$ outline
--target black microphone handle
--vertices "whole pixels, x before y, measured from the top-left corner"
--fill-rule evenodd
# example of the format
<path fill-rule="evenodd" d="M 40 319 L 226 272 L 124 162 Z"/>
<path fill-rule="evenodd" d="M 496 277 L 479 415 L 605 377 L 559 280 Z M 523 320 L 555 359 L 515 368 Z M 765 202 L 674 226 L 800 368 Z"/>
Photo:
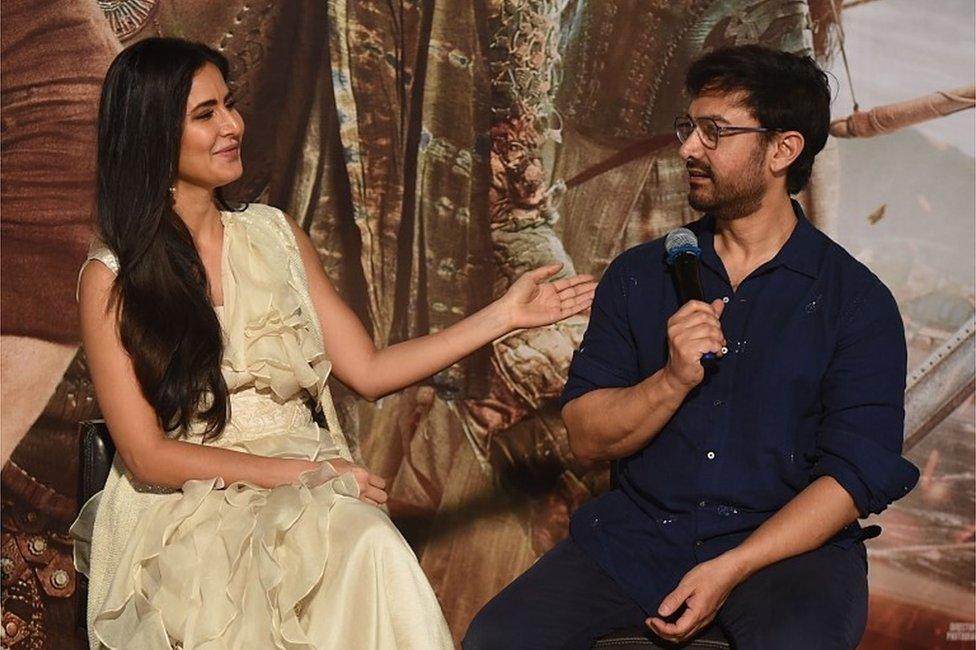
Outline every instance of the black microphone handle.
<path fill-rule="evenodd" d="M 691 253 L 682 253 L 677 256 L 673 263 L 673 269 L 679 300 L 682 305 L 691 300 L 704 301 L 704 295 L 701 283 L 697 256 Z"/>
<path fill-rule="evenodd" d="M 679 299 L 681 305 L 691 300 L 704 301 L 704 294 L 700 278 L 698 257 L 692 253 L 686 252 L 678 255 L 674 260 L 672 266 Z M 702 365 L 707 368 L 713 368 L 718 358 L 713 352 L 706 352 L 701 358 Z"/>

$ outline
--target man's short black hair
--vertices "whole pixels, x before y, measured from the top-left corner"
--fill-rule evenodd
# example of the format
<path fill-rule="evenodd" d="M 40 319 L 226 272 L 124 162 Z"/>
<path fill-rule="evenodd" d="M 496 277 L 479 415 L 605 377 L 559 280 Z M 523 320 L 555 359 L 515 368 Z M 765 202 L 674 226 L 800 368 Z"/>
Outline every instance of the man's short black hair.
<path fill-rule="evenodd" d="M 787 189 L 792 194 L 799 192 L 808 182 L 815 156 L 824 148 L 828 134 L 831 98 L 827 77 L 811 57 L 791 54 L 755 45 L 746 45 L 719 49 L 705 55 L 693 63 L 687 73 L 685 81 L 686 89 L 692 98 L 712 92 L 743 94 L 743 105 L 749 109 L 762 127 L 797 131 L 803 135 L 805 142 L 804 149 L 787 171 Z"/>

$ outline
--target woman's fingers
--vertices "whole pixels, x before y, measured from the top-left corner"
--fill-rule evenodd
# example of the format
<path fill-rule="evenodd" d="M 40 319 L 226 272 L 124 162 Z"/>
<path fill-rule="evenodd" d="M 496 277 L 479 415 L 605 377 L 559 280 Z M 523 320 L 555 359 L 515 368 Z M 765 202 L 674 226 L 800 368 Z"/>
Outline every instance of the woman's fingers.
<path fill-rule="evenodd" d="M 388 500 L 388 494 L 383 490 L 370 485 L 361 490 L 360 496 L 361 500 L 373 503 L 377 505 L 380 505 L 384 503 Z"/>
<path fill-rule="evenodd" d="M 555 263 L 539 267 L 525 273 L 537 283 L 542 282 L 559 272 L 563 265 L 562 263 Z"/>
<path fill-rule="evenodd" d="M 596 284 L 593 276 L 586 274 L 580 274 L 568 278 L 564 278 L 551 282 L 558 293 L 575 287 L 589 283 Z"/>
<path fill-rule="evenodd" d="M 562 304 L 573 301 L 581 297 L 588 299 L 592 299 L 594 295 L 597 286 L 595 282 L 589 282 L 585 283 L 581 283 L 556 292 Z"/>
<path fill-rule="evenodd" d="M 595 295 L 596 285 L 594 284 L 581 288 L 575 295 L 568 298 L 575 303 L 592 302 Z"/>
<path fill-rule="evenodd" d="M 360 498 L 365 501 L 378 505 L 385 503 L 389 499 L 385 489 L 386 483 L 385 479 L 362 468 L 362 474 L 357 476 L 360 486 Z"/>
<path fill-rule="evenodd" d="M 359 498 L 363 501 L 375 505 L 383 505 L 388 499 L 388 495 L 385 490 L 387 482 L 383 477 L 372 473 L 363 467 L 341 459 L 333 459 L 328 461 L 339 474 L 351 473 L 356 480 L 359 490 Z"/>
<path fill-rule="evenodd" d="M 566 317 L 589 309 L 593 301 L 595 290 L 595 286 L 594 288 L 580 295 L 562 301 L 561 310 L 562 308 L 562 316 Z"/>
<path fill-rule="evenodd" d="M 592 302 L 597 285 L 594 283 L 588 283 L 579 285 L 558 294 L 561 300 L 571 300 L 580 297 L 584 297 Z"/>
<path fill-rule="evenodd" d="M 368 476 L 368 483 L 373 486 L 380 489 L 385 489 L 386 483 L 385 479 L 375 474 L 369 473 Z"/>
<path fill-rule="evenodd" d="M 361 500 L 377 505 L 387 502 L 388 496 L 385 490 L 386 483 L 385 479 L 362 468 L 358 468 L 362 471 L 357 473 L 357 480 L 359 484 Z"/>

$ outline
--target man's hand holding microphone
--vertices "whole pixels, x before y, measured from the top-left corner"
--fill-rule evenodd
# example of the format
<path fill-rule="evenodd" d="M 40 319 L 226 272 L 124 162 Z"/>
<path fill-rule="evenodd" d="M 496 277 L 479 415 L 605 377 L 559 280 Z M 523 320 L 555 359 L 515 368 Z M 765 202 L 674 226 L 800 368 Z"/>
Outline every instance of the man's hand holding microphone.
<path fill-rule="evenodd" d="M 720 299 L 716 299 L 709 304 L 698 300 L 689 300 L 667 322 L 668 361 L 665 367 L 666 377 L 675 384 L 675 388 L 683 388 L 686 392 L 700 383 L 704 379 L 706 361 L 702 360 L 710 353 L 716 358 L 722 357 L 727 351 L 725 338 L 721 328 L 720 317 L 726 304 Z"/>
<path fill-rule="evenodd" d="M 705 371 L 727 352 L 726 341 L 721 328 L 720 320 L 725 304 L 720 298 L 709 303 L 705 303 L 699 270 L 699 257 L 701 253 L 696 236 L 688 228 L 678 228 L 669 233 L 665 241 L 668 263 L 672 271 L 681 307 L 668 321 L 668 336 L 669 358 L 665 369 L 666 376 L 674 388 L 688 391 L 703 380 Z"/>

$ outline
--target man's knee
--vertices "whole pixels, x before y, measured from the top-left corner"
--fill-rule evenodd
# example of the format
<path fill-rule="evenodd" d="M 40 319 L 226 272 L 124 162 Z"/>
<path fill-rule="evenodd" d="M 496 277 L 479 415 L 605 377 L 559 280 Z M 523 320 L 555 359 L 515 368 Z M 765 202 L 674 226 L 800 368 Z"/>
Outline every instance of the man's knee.
<path fill-rule="evenodd" d="M 503 593 L 495 597 L 478 612 L 470 624 L 462 642 L 462 650 L 492 650 L 500 648 L 517 648 L 520 630 L 515 621 L 506 613 L 509 608 L 505 594 Z"/>
<path fill-rule="evenodd" d="M 599 567 L 585 556 L 571 540 L 565 540 L 539 558 L 537 562 L 490 601 L 472 621 L 462 645 L 467 650 L 522 648 L 587 648 L 594 632 L 605 626 L 607 630 L 643 619 L 643 613 Z"/>
<path fill-rule="evenodd" d="M 539 578 L 530 572 L 521 576 L 495 596 L 477 613 L 469 626 L 462 644 L 463 650 L 494 650 L 514 648 L 554 647 L 549 636 L 554 633 L 558 636 L 563 626 L 545 618 L 546 595 L 544 590 L 540 590 Z"/>
<path fill-rule="evenodd" d="M 750 650 L 754 648 L 773 648 L 845 650 L 857 647 L 866 626 L 868 594 L 862 547 L 843 549 L 829 546 L 773 565 L 756 574 L 732 593 L 719 614 L 719 619 L 738 650 Z"/>
<path fill-rule="evenodd" d="M 765 620 L 747 628 L 728 632 L 736 650 L 755 650 L 773 648 L 789 648 L 793 650 L 852 650 L 856 648 L 863 634 L 866 622 L 856 615 L 847 619 L 825 621 L 823 617 L 812 612 L 796 611 L 784 616 Z"/>

